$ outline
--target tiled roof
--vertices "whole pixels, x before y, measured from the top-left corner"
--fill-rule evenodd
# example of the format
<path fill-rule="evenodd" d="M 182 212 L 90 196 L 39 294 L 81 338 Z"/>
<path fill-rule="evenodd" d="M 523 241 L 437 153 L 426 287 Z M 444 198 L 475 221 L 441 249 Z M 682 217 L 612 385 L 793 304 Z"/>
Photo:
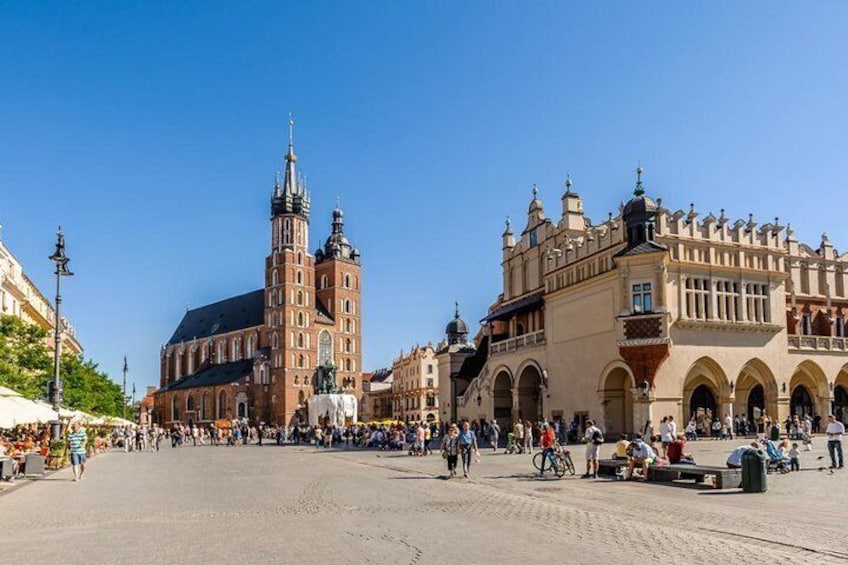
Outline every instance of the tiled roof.
<path fill-rule="evenodd" d="M 496 309 L 480 322 L 483 323 L 494 320 L 505 319 L 515 313 L 534 308 L 544 302 L 543 291 L 538 292 L 509 303 Z"/>
<path fill-rule="evenodd" d="M 669 250 L 666 246 L 652 241 L 645 241 L 631 248 L 623 250 L 615 254 L 615 257 L 629 256 L 660 252 Z"/>
<path fill-rule="evenodd" d="M 262 325 L 264 320 L 264 290 L 260 289 L 255 291 L 191 310 L 186 313 L 170 340 L 169 345 L 213 336 L 239 330 Z"/>
<path fill-rule="evenodd" d="M 239 361 L 215 365 L 211 365 L 201 371 L 185 377 L 168 385 L 158 392 L 180 390 L 198 387 L 205 387 L 231 383 L 251 374 L 253 370 L 253 359 L 246 359 Z"/>

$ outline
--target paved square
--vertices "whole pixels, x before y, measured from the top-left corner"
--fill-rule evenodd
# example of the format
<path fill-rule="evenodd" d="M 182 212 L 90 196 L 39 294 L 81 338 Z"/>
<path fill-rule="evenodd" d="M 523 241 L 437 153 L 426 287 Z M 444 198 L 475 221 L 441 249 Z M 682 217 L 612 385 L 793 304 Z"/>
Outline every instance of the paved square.
<path fill-rule="evenodd" d="M 160 453 L 107 453 L 93 458 L 85 481 L 73 483 L 68 469 L 34 484 L 23 485 L 0 496 L 0 533 L 4 562 L 17 563 L 295 563 L 516 563 L 543 560 L 559 563 L 848 563 L 843 511 L 848 503 L 848 474 L 813 470 L 823 452 L 820 441 L 816 451 L 805 454 L 803 472 L 770 477 L 768 494 L 746 494 L 702 488 L 573 478 L 538 480 L 531 477 L 529 456 L 484 453 L 470 480 L 443 480 L 444 466 L 440 456 L 420 458 L 361 450 L 329 451 L 306 447 L 164 447 Z M 742 442 L 705 442 L 689 445 L 702 463 L 719 463 L 731 447 Z"/>

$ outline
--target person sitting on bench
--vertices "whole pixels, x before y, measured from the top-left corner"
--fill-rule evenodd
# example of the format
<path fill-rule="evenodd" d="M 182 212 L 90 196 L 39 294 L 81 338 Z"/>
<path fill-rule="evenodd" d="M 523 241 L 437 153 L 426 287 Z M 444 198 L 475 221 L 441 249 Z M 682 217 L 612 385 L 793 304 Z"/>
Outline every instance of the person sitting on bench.
<path fill-rule="evenodd" d="M 638 464 L 642 470 L 642 480 L 647 480 L 648 467 L 654 462 L 656 455 L 654 451 L 648 444 L 643 441 L 641 434 L 636 434 L 630 447 L 631 453 L 627 480 L 632 480 L 635 468 Z"/>
<path fill-rule="evenodd" d="M 741 468 L 742 456 L 745 452 L 751 449 L 759 449 L 759 445 L 757 441 L 755 441 L 750 444 L 738 447 L 730 454 L 726 462 L 728 468 Z"/>
<path fill-rule="evenodd" d="M 667 449 L 667 457 L 670 464 L 689 464 L 694 465 L 696 464 L 692 455 L 684 451 L 686 442 L 684 437 L 682 434 L 678 434 L 675 439 L 669 445 Z"/>
<path fill-rule="evenodd" d="M 619 440 L 616 444 L 615 448 L 615 452 L 612 457 L 612 459 L 617 460 L 624 460 L 628 459 L 628 447 L 630 446 L 630 442 L 626 433 L 622 433 Z"/>

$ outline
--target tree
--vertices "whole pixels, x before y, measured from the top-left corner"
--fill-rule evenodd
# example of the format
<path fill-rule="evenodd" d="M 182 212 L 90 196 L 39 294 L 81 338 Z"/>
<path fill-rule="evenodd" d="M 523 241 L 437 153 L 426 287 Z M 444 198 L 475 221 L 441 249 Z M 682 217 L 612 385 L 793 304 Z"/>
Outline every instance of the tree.
<path fill-rule="evenodd" d="M 109 378 L 107 374 L 98 370 L 98 365 L 91 360 L 84 360 L 82 356 L 67 354 L 62 356 L 61 377 L 64 382 L 64 400 L 67 405 L 79 410 L 97 415 L 121 416 L 123 411 L 123 394 L 120 386 Z"/>
<path fill-rule="evenodd" d="M 31 399 L 46 395 L 46 383 L 51 377 L 52 362 L 46 344 L 47 331 L 13 316 L 3 315 L 0 319 L 0 385 L 8 387 Z"/>

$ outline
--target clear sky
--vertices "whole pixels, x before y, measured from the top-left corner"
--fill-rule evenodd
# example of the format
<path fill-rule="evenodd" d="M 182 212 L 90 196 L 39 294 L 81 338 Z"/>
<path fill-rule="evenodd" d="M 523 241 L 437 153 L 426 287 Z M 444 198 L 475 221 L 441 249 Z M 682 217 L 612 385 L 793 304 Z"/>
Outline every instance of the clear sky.
<path fill-rule="evenodd" d="M 591 218 L 599 222 L 633 191 L 635 164 L 642 161 L 648 193 L 673 209 L 695 206 L 703 215 L 726 207 L 729 216 L 790 221 L 801 239 L 816 247 L 825 229 L 839 251 L 848 250 L 845 198 L 848 146 L 848 40 L 845 35 L 848 7 L 845 2 L 595 2 L 591 3 L 395 2 L 21 2 L 0 2 L 0 215 L 4 240 L 44 292 L 52 296 L 50 255 L 58 223 L 64 226 L 74 278 L 66 282 L 65 307 L 89 355 L 118 381 L 123 355 L 129 356 L 130 378 L 141 387 L 158 382 L 159 346 L 168 340 L 185 309 L 260 288 L 269 241 L 269 203 L 274 169 L 282 167 L 288 111 L 295 113 L 297 154 L 313 195 L 312 249 L 328 235 L 332 205 L 340 196 L 349 236 L 363 252 L 365 368 L 386 367 L 401 349 L 441 339 L 456 299 L 472 329 L 500 291 L 500 237 L 507 214 L 523 229 L 532 184 L 537 182 L 548 216 L 559 217 L 564 176 L 569 172 Z"/>

